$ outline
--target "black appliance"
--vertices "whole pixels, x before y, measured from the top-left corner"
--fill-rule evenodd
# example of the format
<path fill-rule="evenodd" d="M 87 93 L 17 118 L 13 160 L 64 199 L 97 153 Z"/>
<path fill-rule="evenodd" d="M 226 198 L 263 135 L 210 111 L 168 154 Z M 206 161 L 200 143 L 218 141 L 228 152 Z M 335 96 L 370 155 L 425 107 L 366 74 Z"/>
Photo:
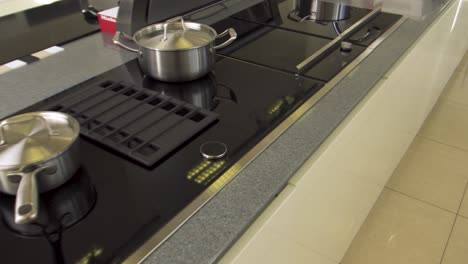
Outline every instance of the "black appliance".
<path fill-rule="evenodd" d="M 329 39 L 333 39 L 349 28 L 372 11 L 367 9 L 350 6 L 346 6 L 342 4 L 327 2 L 322 2 L 328 6 L 340 5 L 331 10 L 347 10 L 342 12 L 336 11 L 336 16 L 330 15 L 326 20 L 320 20 L 308 19 L 306 14 L 296 18 L 295 14 L 301 14 L 300 10 L 297 9 L 300 3 L 309 2 L 310 4 L 314 2 L 320 3 L 320 0 L 278 0 L 278 4 L 270 4 L 263 2 L 256 5 L 255 12 L 249 11 L 244 12 L 234 15 L 235 18 L 289 30 Z M 381 12 L 369 22 L 362 26 L 362 28 L 350 36 L 348 40 L 353 43 L 364 46 L 368 46 L 384 32 L 388 29 L 402 17 L 394 14 Z"/>
<path fill-rule="evenodd" d="M 98 31 L 100 27 L 95 23 L 91 23 L 85 20 L 81 11 L 81 7 L 79 2 L 75 0 L 63 0 L 61 1 L 27 10 L 6 16 L 0 17 L 0 51 L 0 65 L 19 58 L 27 62 L 31 60 L 30 54 L 55 45 L 61 45 Z"/>
<path fill-rule="evenodd" d="M 214 24 L 214 28 L 218 30 L 228 27 L 233 27 L 240 33 L 238 39 L 229 46 L 219 51 L 220 54 L 242 60 L 296 74 L 300 73 L 304 75 L 321 81 L 328 82 L 340 71 L 356 58 L 356 57 L 366 49 L 356 44 L 351 50 L 343 51 L 338 47 L 334 48 L 327 57 L 315 64 L 300 72 L 297 65 L 319 50 L 331 40 L 325 38 L 304 34 L 299 34 L 295 32 L 281 28 L 272 27 L 233 18 Z"/>
<path fill-rule="evenodd" d="M 223 29 L 232 25 L 240 36 L 231 46 L 220 51 L 213 71 L 201 79 L 184 83 L 167 83 L 154 80 L 143 74 L 136 59 L 84 82 L 22 111 L 45 110 L 61 111 L 77 117 L 82 128 L 81 147 L 82 167 L 73 180 L 78 181 L 84 177 L 88 191 L 70 187 L 79 199 L 87 202 L 78 215 L 70 220 L 54 217 L 50 229 L 12 227 L 9 218 L 13 198 L 0 193 L 1 207 L 0 244 L 2 248 L 2 261 L 6 263 L 30 263 L 39 260 L 45 263 L 119 263 L 137 250 L 152 236 L 159 231 L 191 202 L 212 185 L 229 168 L 303 103 L 312 96 L 365 49 L 365 45 L 356 45 L 349 51 L 342 51 L 339 47 L 332 49 L 329 55 L 303 72 L 298 72 L 295 66 L 331 41 L 331 36 L 322 32 L 333 32 L 333 25 L 317 25 L 329 29 L 313 33 L 285 27 L 282 22 L 286 13 L 274 12 L 284 4 L 271 1 L 245 1 L 245 9 L 239 9 L 240 0 L 232 0 L 208 7 L 190 17 L 206 21 L 215 16 L 213 27 Z M 40 196 L 41 202 L 47 204 L 64 190 L 59 188 Z M 350 8 L 350 20 L 355 9 Z M 314 25 L 315 21 L 306 21 Z"/>
<path fill-rule="evenodd" d="M 117 26 L 117 30 L 127 34 L 127 35 L 131 35 L 139 29 L 147 25 L 166 20 L 172 17 L 184 14 L 222 1 L 223 0 L 192 0 L 188 1 L 184 0 L 120 0 Z"/>

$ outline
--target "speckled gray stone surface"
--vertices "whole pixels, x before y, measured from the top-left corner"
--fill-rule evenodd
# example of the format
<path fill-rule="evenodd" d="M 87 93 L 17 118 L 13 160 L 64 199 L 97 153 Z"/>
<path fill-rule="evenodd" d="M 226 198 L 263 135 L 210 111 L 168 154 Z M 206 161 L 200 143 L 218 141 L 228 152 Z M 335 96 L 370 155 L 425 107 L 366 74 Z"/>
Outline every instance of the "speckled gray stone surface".
<path fill-rule="evenodd" d="M 12 71 L 0 75 L 0 119 L 12 114 L 28 106 L 38 102 L 108 70 L 118 66 L 134 58 L 135 54 L 118 48 L 111 44 L 112 35 L 97 33 L 68 44 L 64 46 L 65 51 L 46 58 L 40 61 Z"/>
<path fill-rule="evenodd" d="M 355 69 L 291 127 L 233 179 L 228 185 L 147 258 L 143 263 L 214 263 L 225 253 L 264 209 L 284 187 L 292 176 L 354 107 L 383 76 L 388 70 L 419 36 L 442 10 L 441 6 L 423 21 L 407 21 L 398 29 Z"/>

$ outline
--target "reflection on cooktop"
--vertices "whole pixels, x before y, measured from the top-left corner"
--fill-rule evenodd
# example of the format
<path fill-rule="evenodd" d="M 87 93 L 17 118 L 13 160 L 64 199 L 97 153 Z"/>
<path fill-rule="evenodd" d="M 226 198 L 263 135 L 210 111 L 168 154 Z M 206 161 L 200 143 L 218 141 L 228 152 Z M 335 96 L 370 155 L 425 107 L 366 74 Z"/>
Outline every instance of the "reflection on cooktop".
<path fill-rule="evenodd" d="M 316 0 L 279 0 L 277 4 L 271 7 L 274 13 L 279 13 L 279 18 L 272 20 L 266 20 L 264 14 L 260 15 L 258 13 L 244 12 L 235 15 L 236 18 L 243 20 L 286 29 L 328 39 L 333 39 L 371 12 L 371 10 L 343 5 L 337 6 L 328 6 L 333 4 L 323 1 L 313 7 L 311 2 L 320 2 Z M 347 39 L 355 44 L 366 46 L 369 45 L 396 22 L 402 16 L 386 13 L 381 13 L 361 29 L 352 35 Z M 316 9 L 322 7 L 323 15 L 316 18 L 325 20 L 315 21 L 307 18 L 299 8 L 306 8 L 306 11 Z M 264 3 L 260 3 L 257 8 L 258 11 Z M 268 12 L 268 9 L 262 8 L 262 12 Z M 297 17 L 293 15 L 298 13 L 303 17 Z M 271 13 L 270 16 L 275 16 Z M 308 15 L 313 14 L 309 12 Z"/>
<path fill-rule="evenodd" d="M 231 20 L 230 26 L 235 28 L 239 32 L 246 32 L 245 28 L 252 29 L 246 34 L 240 35 L 237 41 L 218 53 L 238 59 L 294 73 L 298 73 L 297 65 L 311 56 L 329 42 L 329 39 L 321 38 L 286 30 L 264 26 L 257 26 L 256 28 L 254 23 L 236 20 Z M 317 64 L 304 71 L 303 74 L 309 77 L 326 82 L 330 80 L 360 54 L 365 48 L 355 44 L 350 52 L 343 52 L 338 48 Z"/>
<path fill-rule="evenodd" d="M 37 242 L 42 241 L 47 241 L 51 249 L 45 251 L 50 253 L 56 263 L 65 263 L 64 252 L 62 246 L 62 238 L 64 233 L 78 223 L 88 215 L 93 208 L 96 202 L 96 192 L 91 182 L 90 174 L 84 169 L 79 169 L 75 175 L 67 182 L 58 188 L 40 195 L 39 204 L 39 213 L 35 222 L 26 224 L 15 224 L 14 217 L 15 197 L 8 195 L 1 195 L 0 200 L 0 209 L 3 223 L 10 232 L 19 238 Z"/>
<path fill-rule="evenodd" d="M 40 195 L 39 202 L 39 213 L 37 218 L 33 223 L 27 224 L 15 224 L 14 217 L 14 211 L 15 197 L 8 195 L 1 195 L 0 204 L 0 209 L 2 213 L 2 220 L 11 231 L 25 237 L 40 237 L 64 231 L 77 223 L 89 213 L 96 201 L 96 192 L 91 182 L 91 178 L 87 171 L 83 169 L 79 169 L 72 178 L 61 186 L 55 189 Z"/>
<path fill-rule="evenodd" d="M 216 78 L 216 74 L 213 72 L 210 73 L 199 79 L 189 82 L 173 83 L 169 83 L 158 81 L 148 76 L 145 76 L 142 83 L 143 87 L 152 90 L 161 94 L 166 95 L 208 110 L 212 110 L 217 107 L 220 101 L 235 103 L 237 103 L 237 98 L 235 92 L 229 87 L 218 82 Z"/>

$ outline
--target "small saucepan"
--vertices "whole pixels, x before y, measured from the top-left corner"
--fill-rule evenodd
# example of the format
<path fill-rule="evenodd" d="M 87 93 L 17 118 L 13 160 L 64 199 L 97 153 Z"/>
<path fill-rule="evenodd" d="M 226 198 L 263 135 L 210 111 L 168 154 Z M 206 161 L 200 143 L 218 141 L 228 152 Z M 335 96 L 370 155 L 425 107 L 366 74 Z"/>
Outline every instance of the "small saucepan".
<path fill-rule="evenodd" d="M 0 122 L 0 191 L 7 194 L 16 195 L 15 212 L 15 224 L 23 224 L 31 222 L 37 218 L 39 210 L 38 199 L 38 193 L 51 190 L 61 185 L 73 176 L 79 167 L 79 147 L 78 142 L 80 126 L 77 120 L 70 116 L 59 112 L 32 112 L 11 117 Z"/>
<path fill-rule="evenodd" d="M 139 58 L 139 64 L 144 72 L 154 78 L 162 81 L 173 82 L 178 82 L 191 81 L 199 78 L 209 73 L 215 62 L 215 50 L 225 47 L 234 41 L 238 37 L 236 32 L 232 27 L 218 35 L 216 30 L 207 25 L 191 22 L 184 22 L 183 17 L 177 17 L 162 23 L 150 25 L 141 29 L 134 34 L 132 40 L 138 47 L 138 49 L 131 48 L 122 43 L 120 39 L 123 34 L 117 31 L 112 42 L 126 49 L 140 54 Z M 220 45 L 214 46 L 215 40 L 226 36 L 229 35 L 229 39 Z M 131 39 L 128 35 L 126 39 Z"/>

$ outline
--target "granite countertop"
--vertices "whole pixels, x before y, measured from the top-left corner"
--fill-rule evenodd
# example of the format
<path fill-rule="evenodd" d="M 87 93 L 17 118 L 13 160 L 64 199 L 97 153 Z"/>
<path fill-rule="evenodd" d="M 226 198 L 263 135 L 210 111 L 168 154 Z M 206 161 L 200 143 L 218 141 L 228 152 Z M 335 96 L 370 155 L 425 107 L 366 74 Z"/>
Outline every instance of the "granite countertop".
<path fill-rule="evenodd" d="M 314 152 L 327 137 L 353 109 L 367 93 L 435 19 L 452 1 L 448 0 L 426 0 L 431 2 L 431 9 L 418 19 L 408 19 L 349 74 L 243 170 L 237 176 L 144 261 L 144 263 L 215 263 L 230 247 L 285 186 L 290 178 Z M 64 45 L 65 51 L 30 65 L 0 75 L 0 85 L 2 93 L 0 100 L 0 119 L 86 80 L 135 58 L 135 54 L 124 51 L 111 44 L 111 35 L 98 33 Z"/>

